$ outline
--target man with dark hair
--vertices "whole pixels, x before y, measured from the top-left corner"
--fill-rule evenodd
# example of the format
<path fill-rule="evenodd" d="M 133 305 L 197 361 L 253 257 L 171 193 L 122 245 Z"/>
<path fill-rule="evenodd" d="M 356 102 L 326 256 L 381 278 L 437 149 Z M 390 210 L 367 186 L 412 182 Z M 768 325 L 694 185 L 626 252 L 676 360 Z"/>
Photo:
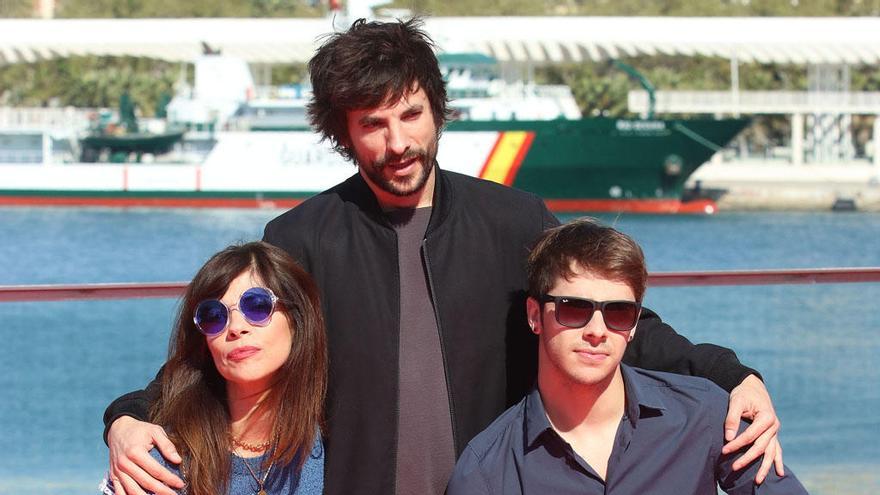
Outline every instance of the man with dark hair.
<path fill-rule="evenodd" d="M 313 125 L 339 152 L 356 163 L 359 173 L 267 223 L 263 239 L 288 251 L 314 276 L 321 291 L 326 318 L 330 361 L 326 419 L 326 494 L 442 493 L 455 460 L 468 442 L 505 408 L 521 399 L 534 381 L 536 343 L 524 321 L 527 250 L 544 229 L 559 224 L 540 198 L 511 188 L 439 169 L 435 160 L 441 131 L 448 115 L 446 91 L 431 42 L 418 20 L 384 23 L 359 20 L 346 31 L 329 36 L 309 63 L 314 94 L 308 111 Z M 731 449 L 757 440 L 750 453 L 753 459 L 766 451 L 766 463 L 782 459 L 775 437 L 778 425 L 770 398 L 755 371 L 741 365 L 732 351 L 711 345 L 693 345 L 646 309 L 640 324 L 645 338 L 633 344 L 632 358 L 644 367 L 707 376 L 731 392 L 731 425 L 737 425 L 741 414 L 755 419 L 751 429 L 728 445 Z M 105 411 L 111 472 L 132 495 L 143 487 L 162 495 L 171 493 L 162 483 L 178 486 L 183 483 L 155 465 L 146 453 L 155 444 L 171 461 L 176 459 L 173 447 L 159 428 L 142 422 L 157 388 L 153 385 L 119 399 Z"/>
<path fill-rule="evenodd" d="M 529 257 L 527 315 L 531 330 L 539 337 L 537 387 L 471 441 L 459 459 L 447 490 L 448 495 L 515 494 L 636 494 L 715 495 L 718 486 L 730 494 L 753 494 L 756 490 L 752 478 L 759 468 L 756 461 L 737 473 L 731 466 L 743 452 L 722 453 L 728 394 L 706 379 L 633 368 L 620 363 L 629 342 L 634 338 L 648 275 L 640 247 L 627 235 L 589 219 L 580 220 L 546 231 Z M 760 493 L 801 495 L 807 493 L 792 473 L 783 478 L 772 472 L 760 487 Z"/>

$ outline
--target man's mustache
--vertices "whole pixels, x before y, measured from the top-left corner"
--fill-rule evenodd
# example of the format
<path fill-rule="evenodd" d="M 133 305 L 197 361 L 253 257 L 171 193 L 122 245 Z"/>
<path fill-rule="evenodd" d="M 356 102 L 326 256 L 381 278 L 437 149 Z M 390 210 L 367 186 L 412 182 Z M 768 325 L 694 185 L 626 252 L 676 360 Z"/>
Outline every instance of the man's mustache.
<path fill-rule="evenodd" d="M 421 148 L 411 148 L 399 155 L 393 154 L 388 154 L 374 161 L 373 166 L 380 169 L 386 166 L 390 162 L 399 162 L 411 159 L 412 158 L 420 158 L 425 159 L 427 155 L 426 149 Z"/>

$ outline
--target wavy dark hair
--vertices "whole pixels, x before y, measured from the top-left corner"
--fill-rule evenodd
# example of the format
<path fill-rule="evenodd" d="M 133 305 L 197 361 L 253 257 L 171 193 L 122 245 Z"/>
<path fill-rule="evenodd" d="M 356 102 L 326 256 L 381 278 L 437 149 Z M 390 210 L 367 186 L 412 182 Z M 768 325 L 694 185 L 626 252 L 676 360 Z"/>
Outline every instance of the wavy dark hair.
<path fill-rule="evenodd" d="M 279 298 L 276 308 L 287 317 L 293 336 L 290 355 L 278 373 L 270 392 L 258 407 L 270 413 L 273 418 L 271 453 L 265 463 L 289 464 L 298 458 L 300 468 L 310 453 L 322 420 L 322 408 L 327 382 L 327 355 L 325 330 L 318 290 L 311 277 L 283 250 L 263 242 L 252 242 L 247 244 L 230 246 L 211 257 L 189 284 L 183 297 L 169 344 L 169 356 L 161 376 L 162 396 L 151 408 L 151 421 L 164 427 L 184 458 L 183 470 L 186 475 L 189 495 L 206 495 L 226 492 L 231 468 L 228 411 L 225 380 L 217 371 L 205 338 L 193 324 L 193 313 L 199 302 L 205 299 L 222 297 L 231 282 L 242 273 L 250 272 Z"/>
<path fill-rule="evenodd" d="M 537 242 L 528 259 L 528 275 L 529 295 L 536 298 L 548 292 L 560 276 L 569 279 L 576 275 L 571 268 L 573 264 L 586 271 L 613 281 L 625 283 L 631 288 L 637 301 L 642 301 L 646 288 L 648 275 L 643 252 L 635 240 L 627 235 L 592 218 L 585 217 L 545 231 Z"/>
<path fill-rule="evenodd" d="M 425 91 L 431 107 L 435 124 L 439 133 L 451 115 L 445 86 L 434 51 L 434 43 L 422 29 L 423 21 L 416 17 L 406 21 L 380 22 L 357 19 L 347 31 L 329 34 L 308 64 L 313 92 L 313 96 L 308 106 L 308 113 L 311 124 L 321 135 L 323 139 L 329 139 L 335 150 L 351 161 L 354 156 L 347 127 L 347 111 L 378 107 L 387 102 L 395 102 L 417 87 Z"/>

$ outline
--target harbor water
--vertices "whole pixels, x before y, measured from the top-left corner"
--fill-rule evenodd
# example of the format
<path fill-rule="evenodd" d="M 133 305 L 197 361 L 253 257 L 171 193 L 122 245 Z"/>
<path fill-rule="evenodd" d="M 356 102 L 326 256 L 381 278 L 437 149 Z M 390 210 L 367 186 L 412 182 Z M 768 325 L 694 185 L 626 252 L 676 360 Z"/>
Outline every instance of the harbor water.
<path fill-rule="evenodd" d="M 762 372 L 783 424 L 781 435 L 786 462 L 813 494 L 880 494 L 880 283 L 648 289 L 646 304 L 694 342 L 711 342 L 735 349 L 743 362 Z M 177 301 L 170 299 L 144 299 L 9 303 L 0 303 L 0 337 L 3 343 L 0 364 L 0 494 L 93 494 L 107 466 L 107 450 L 102 440 L 102 412 L 112 398 L 147 384 L 163 361 Z M 0 208 L 0 285 L 117 282 L 187 281 L 209 256 L 230 243 L 261 238 L 264 223 L 280 212 L 276 210 L 166 210 L 132 209 Z M 650 271 L 675 271 L 880 266 L 880 215 L 861 213 L 724 213 L 714 216 L 601 216 L 638 240 L 645 249 Z"/>

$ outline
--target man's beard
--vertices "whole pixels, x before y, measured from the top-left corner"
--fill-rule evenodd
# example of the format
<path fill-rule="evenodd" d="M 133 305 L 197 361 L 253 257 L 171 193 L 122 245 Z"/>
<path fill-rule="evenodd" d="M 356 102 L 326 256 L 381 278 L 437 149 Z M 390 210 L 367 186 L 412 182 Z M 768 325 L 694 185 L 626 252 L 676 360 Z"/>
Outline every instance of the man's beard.
<path fill-rule="evenodd" d="M 438 138 L 434 138 L 427 148 L 411 148 L 401 155 L 387 154 L 383 157 L 370 163 L 364 163 L 360 158 L 356 158 L 357 163 L 367 176 L 371 182 L 387 193 L 400 197 L 406 197 L 419 192 L 426 185 L 436 158 Z M 383 174 L 383 170 L 388 162 L 399 162 L 408 160 L 417 157 L 421 166 L 410 175 L 405 177 L 387 179 Z"/>

